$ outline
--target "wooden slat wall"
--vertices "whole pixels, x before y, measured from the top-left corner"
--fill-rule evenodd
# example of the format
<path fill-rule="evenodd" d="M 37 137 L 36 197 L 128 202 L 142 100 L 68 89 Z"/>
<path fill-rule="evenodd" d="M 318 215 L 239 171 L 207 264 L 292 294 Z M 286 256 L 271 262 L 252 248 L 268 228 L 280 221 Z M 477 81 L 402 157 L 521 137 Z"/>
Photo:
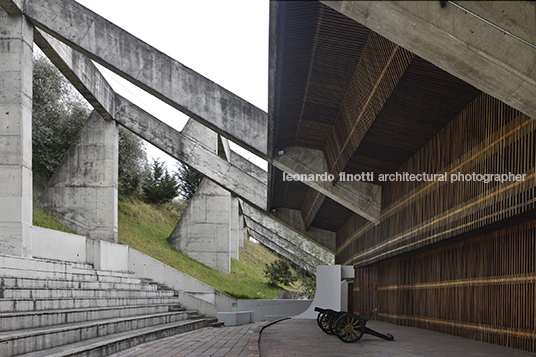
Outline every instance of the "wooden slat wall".
<path fill-rule="evenodd" d="M 502 173 L 526 174 L 524 181 L 497 183 L 485 183 L 481 181 L 461 182 L 387 182 L 382 189 L 382 211 L 380 224 L 373 224 L 354 216 L 337 232 L 337 263 L 362 266 L 469 232 L 523 213 L 535 207 L 535 187 L 536 121 L 522 114 L 490 96 L 481 94 L 451 122 L 400 168 L 397 172 L 422 173 L 456 173 L 471 174 Z"/>
<path fill-rule="evenodd" d="M 394 323 L 419 327 L 519 349 L 536 352 L 536 328 L 535 324 L 536 304 L 536 219 L 519 225 L 418 254 L 389 259 L 369 266 L 356 269 L 356 279 L 354 292 L 356 313 Z M 370 280 L 373 274 L 377 274 L 377 281 Z"/>

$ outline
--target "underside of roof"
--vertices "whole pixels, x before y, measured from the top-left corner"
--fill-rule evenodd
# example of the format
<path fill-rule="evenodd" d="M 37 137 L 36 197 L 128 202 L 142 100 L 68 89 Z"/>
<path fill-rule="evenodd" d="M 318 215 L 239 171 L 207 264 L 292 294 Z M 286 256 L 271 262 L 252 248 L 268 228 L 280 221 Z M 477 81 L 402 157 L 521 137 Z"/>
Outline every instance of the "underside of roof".
<path fill-rule="evenodd" d="M 382 173 L 393 173 L 454 118 L 465 107 L 479 95 L 480 91 L 327 6 L 315 1 L 279 1 L 276 6 L 272 5 L 273 31 L 277 40 L 273 42 L 273 95 L 270 99 L 273 111 L 270 115 L 274 122 L 273 143 L 274 154 L 284 147 L 298 146 L 321 150 L 325 155 L 329 171 L 337 177 L 339 173 L 355 174 L 372 171 L 376 176 Z M 271 209 L 282 207 L 302 210 L 310 188 L 303 183 L 283 181 L 282 171 L 275 169 L 272 174 Z M 326 197 L 310 226 L 336 231 L 346 222 L 353 212 Z"/>

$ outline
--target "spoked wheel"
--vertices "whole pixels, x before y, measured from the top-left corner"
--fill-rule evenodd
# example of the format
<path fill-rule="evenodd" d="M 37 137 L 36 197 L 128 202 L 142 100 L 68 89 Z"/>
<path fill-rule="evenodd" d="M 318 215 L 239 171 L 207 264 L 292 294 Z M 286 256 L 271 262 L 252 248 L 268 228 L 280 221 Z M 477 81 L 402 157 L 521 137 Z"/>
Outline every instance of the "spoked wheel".
<path fill-rule="evenodd" d="M 345 314 L 339 318 L 336 322 L 334 329 L 333 329 L 338 338 L 344 342 L 349 343 L 357 342 L 363 335 L 365 331 L 365 325 L 366 321 L 358 316 L 353 314 Z"/>
<path fill-rule="evenodd" d="M 330 335 L 334 334 L 333 329 L 335 322 L 335 318 L 331 317 L 333 316 L 327 312 L 323 312 L 325 313 L 320 313 L 317 317 L 317 323 L 322 330 L 326 333 Z"/>

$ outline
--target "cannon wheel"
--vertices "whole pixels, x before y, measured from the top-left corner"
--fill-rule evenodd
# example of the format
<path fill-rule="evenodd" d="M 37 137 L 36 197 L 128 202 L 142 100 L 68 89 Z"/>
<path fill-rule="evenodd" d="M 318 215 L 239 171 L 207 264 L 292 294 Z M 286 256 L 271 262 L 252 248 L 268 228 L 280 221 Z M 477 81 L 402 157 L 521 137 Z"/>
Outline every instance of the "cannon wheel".
<path fill-rule="evenodd" d="M 327 334 L 331 335 L 334 334 L 333 328 L 336 321 L 335 322 L 335 318 L 331 317 L 333 316 L 327 312 L 322 312 L 324 313 L 320 313 L 317 317 L 317 323 L 322 330 L 323 331 Z"/>
<path fill-rule="evenodd" d="M 360 338 L 361 339 L 365 331 L 365 325 L 366 321 L 358 316 L 353 314 L 345 314 L 339 318 L 336 322 L 334 329 L 333 329 L 338 338 L 344 342 L 349 343 L 357 342 Z"/>

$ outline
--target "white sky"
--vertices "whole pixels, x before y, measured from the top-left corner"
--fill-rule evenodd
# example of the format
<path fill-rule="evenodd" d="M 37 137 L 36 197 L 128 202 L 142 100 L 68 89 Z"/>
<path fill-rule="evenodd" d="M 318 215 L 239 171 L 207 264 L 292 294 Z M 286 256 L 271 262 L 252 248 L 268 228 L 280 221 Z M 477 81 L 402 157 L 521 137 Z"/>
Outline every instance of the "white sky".
<path fill-rule="evenodd" d="M 262 109 L 267 111 L 268 85 L 268 38 L 269 0 L 155 0 L 151 1 L 131 0 L 75 0 L 83 5 L 180 62 Z M 187 120 L 186 116 L 105 69 L 99 66 L 116 91 L 176 129 L 181 130 Z M 168 163 L 168 169 L 174 171 L 176 161 L 149 144 L 147 150 L 149 157 L 159 157 Z M 233 149 L 264 168 L 263 160 L 257 158 L 232 144 Z"/>

